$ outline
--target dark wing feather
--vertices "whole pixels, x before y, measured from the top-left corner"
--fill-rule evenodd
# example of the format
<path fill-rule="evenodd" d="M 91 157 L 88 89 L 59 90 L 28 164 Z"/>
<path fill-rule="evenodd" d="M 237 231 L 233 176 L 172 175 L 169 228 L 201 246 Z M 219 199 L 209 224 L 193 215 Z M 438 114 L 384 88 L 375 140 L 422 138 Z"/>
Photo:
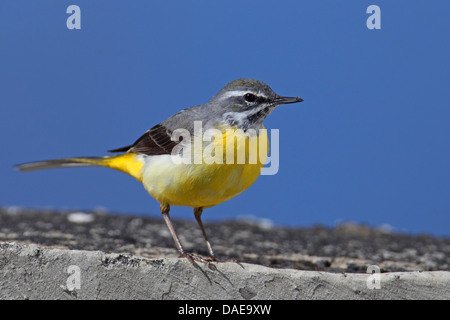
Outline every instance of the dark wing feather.
<path fill-rule="evenodd" d="M 133 145 L 129 145 L 127 146 L 115 149 L 109 150 L 107 151 L 113 153 L 123 152 L 127 152 L 131 147 L 132 149 Z"/>
<path fill-rule="evenodd" d="M 162 125 L 158 124 L 149 130 L 144 134 L 132 145 L 116 149 L 110 150 L 108 152 L 133 152 L 145 154 L 150 155 L 156 155 L 171 154 L 172 150 L 180 141 L 172 141 L 171 138 L 172 132 Z"/>

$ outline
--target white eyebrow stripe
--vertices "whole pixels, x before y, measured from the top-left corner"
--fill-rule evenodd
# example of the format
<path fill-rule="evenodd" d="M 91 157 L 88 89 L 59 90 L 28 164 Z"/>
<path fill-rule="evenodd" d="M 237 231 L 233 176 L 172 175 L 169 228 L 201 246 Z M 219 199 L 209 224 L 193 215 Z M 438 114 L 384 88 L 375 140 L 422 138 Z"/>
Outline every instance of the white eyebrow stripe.
<path fill-rule="evenodd" d="M 248 90 L 234 90 L 232 91 L 226 92 L 226 93 L 222 95 L 222 99 L 226 99 L 231 97 L 242 96 L 247 93 L 251 93 L 257 95 L 257 96 L 261 96 L 265 98 L 267 98 L 268 97 L 264 94 L 260 92 L 256 93 L 254 93 Z"/>
<path fill-rule="evenodd" d="M 239 90 L 236 90 L 227 92 L 223 95 L 222 94 L 222 99 L 226 99 L 231 97 L 242 96 L 246 93 L 250 92 L 249 91 Z"/>

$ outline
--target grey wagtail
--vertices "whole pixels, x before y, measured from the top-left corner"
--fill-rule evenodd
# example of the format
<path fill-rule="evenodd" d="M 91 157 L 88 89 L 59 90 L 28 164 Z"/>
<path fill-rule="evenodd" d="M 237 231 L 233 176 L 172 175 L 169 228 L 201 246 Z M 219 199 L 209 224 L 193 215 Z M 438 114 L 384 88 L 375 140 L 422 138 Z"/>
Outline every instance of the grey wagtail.
<path fill-rule="evenodd" d="M 283 97 L 278 95 L 265 83 L 252 79 L 238 79 L 229 83 L 205 104 L 184 109 L 147 131 L 133 144 L 109 151 L 120 155 L 97 157 L 81 157 L 42 161 L 21 164 L 16 167 L 23 172 L 43 169 L 90 166 L 102 166 L 125 172 L 140 181 L 151 196 L 160 203 L 160 210 L 181 257 L 185 257 L 192 263 L 196 261 L 208 264 L 212 261 L 218 261 L 207 238 L 200 216 L 205 208 L 215 206 L 238 195 L 252 185 L 260 174 L 268 155 L 268 137 L 263 125 L 263 120 L 279 105 L 304 101 L 298 97 Z M 202 232 L 210 257 L 206 258 L 186 252 L 180 242 L 169 216 L 170 205 L 193 207 L 196 220 Z M 198 122 L 205 131 L 213 129 L 214 137 L 207 139 L 200 137 L 200 143 L 194 146 L 203 132 L 195 129 Z M 212 157 L 214 161 L 206 158 L 205 151 Z"/>

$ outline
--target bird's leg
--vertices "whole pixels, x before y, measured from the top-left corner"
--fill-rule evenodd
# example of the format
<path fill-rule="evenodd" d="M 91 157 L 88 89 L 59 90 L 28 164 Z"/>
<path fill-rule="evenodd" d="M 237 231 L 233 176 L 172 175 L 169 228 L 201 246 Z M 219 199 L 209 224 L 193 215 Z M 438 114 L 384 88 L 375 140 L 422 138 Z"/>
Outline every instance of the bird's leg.
<path fill-rule="evenodd" d="M 202 232 L 206 245 L 210 255 L 211 260 L 217 262 L 236 262 L 236 260 L 235 259 L 223 260 L 218 259 L 215 255 L 212 249 L 212 247 L 209 241 L 208 240 L 203 224 L 201 219 L 201 215 L 203 211 L 203 207 L 197 207 L 199 208 L 194 208 L 194 214 L 197 222 Z"/>
<path fill-rule="evenodd" d="M 216 260 L 216 257 L 212 249 L 212 247 L 209 241 L 208 241 L 206 233 L 202 222 L 201 217 L 203 210 L 202 206 L 197 208 L 194 208 L 194 214 L 197 222 L 202 232 L 208 250 L 210 255 L 213 260 Z"/>
<path fill-rule="evenodd" d="M 194 260 L 205 264 L 209 267 L 211 267 L 211 262 L 201 257 L 185 252 L 177 235 L 170 218 L 169 213 L 170 209 L 170 205 L 166 204 L 162 204 L 160 205 L 161 213 L 170 232 L 173 238 L 178 251 L 181 257 L 184 257 L 188 259 L 188 261 L 194 264 Z"/>

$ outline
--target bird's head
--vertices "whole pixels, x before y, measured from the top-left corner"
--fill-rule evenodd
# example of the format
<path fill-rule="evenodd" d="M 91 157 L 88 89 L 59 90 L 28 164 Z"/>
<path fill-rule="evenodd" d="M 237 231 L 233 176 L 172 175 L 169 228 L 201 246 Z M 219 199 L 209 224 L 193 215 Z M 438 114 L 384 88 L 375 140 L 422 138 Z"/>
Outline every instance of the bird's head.
<path fill-rule="evenodd" d="M 208 103 L 209 107 L 214 109 L 215 112 L 221 114 L 224 121 L 231 125 L 245 130 L 253 127 L 257 128 L 262 125 L 263 120 L 279 105 L 293 103 L 302 102 L 303 99 L 296 97 L 284 97 L 277 94 L 266 84 L 258 80 L 250 79 L 238 79 L 229 83 L 216 94 Z"/>

